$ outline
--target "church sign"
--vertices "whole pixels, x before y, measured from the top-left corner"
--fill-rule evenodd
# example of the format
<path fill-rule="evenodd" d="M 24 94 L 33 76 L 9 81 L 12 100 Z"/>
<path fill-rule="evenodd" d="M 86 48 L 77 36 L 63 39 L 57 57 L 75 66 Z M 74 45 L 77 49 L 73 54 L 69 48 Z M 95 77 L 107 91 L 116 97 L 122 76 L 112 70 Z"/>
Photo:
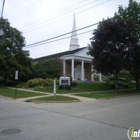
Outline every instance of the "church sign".
<path fill-rule="evenodd" d="M 70 77 L 63 76 L 59 78 L 59 89 L 71 89 L 70 82 Z"/>

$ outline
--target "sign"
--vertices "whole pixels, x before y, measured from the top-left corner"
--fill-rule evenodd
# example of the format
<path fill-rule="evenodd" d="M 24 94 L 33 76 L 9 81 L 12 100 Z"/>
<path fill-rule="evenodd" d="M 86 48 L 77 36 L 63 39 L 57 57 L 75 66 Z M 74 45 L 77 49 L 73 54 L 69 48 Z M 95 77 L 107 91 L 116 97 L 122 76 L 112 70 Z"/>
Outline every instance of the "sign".
<path fill-rule="evenodd" d="M 70 77 L 67 77 L 63 76 L 65 77 L 60 77 L 59 80 L 59 85 L 69 85 L 70 87 Z"/>
<path fill-rule="evenodd" d="M 15 73 L 15 80 L 18 80 L 18 70 L 16 70 Z"/>

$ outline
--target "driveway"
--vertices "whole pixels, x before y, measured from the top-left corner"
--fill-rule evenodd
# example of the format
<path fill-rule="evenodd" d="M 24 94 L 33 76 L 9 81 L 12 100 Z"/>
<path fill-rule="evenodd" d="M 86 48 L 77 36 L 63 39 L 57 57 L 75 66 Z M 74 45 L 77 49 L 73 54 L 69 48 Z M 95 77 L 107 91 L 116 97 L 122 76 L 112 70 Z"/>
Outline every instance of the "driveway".
<path fill-rule="evenodd" d="M 73 103 L 33 103 L 31 102 L 29 103 L 18 100 L 13 100 L 6 98 L 0 97 L 0 140 L 128 140 L 127 136 L 127 132 L 130 127 L 132 127 L 138 131 L 140 128 L 140 95 L 133 96 L 113 99 L 105 100 L 91 100 L 83 102 Z"/>

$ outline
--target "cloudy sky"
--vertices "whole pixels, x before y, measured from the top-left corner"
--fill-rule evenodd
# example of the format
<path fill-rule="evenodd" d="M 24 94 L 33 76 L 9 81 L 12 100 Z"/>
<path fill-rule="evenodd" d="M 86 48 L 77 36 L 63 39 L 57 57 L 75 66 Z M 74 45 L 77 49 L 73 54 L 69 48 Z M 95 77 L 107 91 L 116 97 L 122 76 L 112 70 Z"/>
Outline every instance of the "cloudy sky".
<path fill-rule="evenodd" d="M 103 18 L 112 17 L 117 10 L 119 5 L 126 7 L 130 0 L 5 0 L 5 5 L 4 10 L 3 17 L 8 19 L 11 24 L 11 26 L 16 28 L 23 33 L 24 38 L 25 37 L 27 46 L 23 49 L 29 50 L 31 58 L 36 58 L 56 53 L 69 50 L 70 38 L 70 34 L 63 36 L 59 38 L 51 39 L 52 38 L 72 31 L 73 18 L 75 12 L 77 29 L 88 27 L 77 32 L 78 36 L 79 42 L 80 47 L 85 47 L 91 41 L 89 40 L 92 36 L 92 32 L 97 26 L 93 24 L 103 20 Z M 41 45 L 37 45 L 29 46 L 28 45 L 43 41 L 48 40 Z M 87 27 L 92 24 L 94 26 Z M 61 39 L 65 37 L 67 39 Z M 135 0 L 138 2 L 140 0 Z"/>

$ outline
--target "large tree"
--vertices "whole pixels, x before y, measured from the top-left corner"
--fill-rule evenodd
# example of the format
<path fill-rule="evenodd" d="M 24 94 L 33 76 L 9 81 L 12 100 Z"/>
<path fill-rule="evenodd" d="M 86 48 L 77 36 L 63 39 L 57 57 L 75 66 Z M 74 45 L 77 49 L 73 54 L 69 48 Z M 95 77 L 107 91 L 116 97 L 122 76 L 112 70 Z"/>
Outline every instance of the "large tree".
<path fill-rule="evenodd" d="M 140 3 L 137 2 L 133 0 L 129 0 L 129 4 L 128 7 L 123 8 L 122 6 L 119 6 L 119 9 L 117 13 L 115 13 L 114 18 L 115 19 L 120 19 L 126 22 L 132 23 L 131 24 L 133 28 L 130 33 L 131 38 L 133 38 L 132 40 L 128 40 L 129 42 L 129 44 L 127 46 L 126 53 L 124 57 L 124 64 L 125 68 L 129 71 L 134 78 L 135 78 L 136 82 L 137 89 L 139 89 L 140 70 Z"/>
<path fill-rule="evenodd" d="M 132 39 L 131 38 L 129 35 L 130 31 L 128 27 L 131 26 L 131 23 L 124 22 L 123 20 L 115 20 L 117 21 L 109 20 L 105 20 L 107 21 L 103 21 L 93 33 L 93 37 L 91 39 L 91 44 L 92 46 L 89 51 L 90 55 L 93 56 L 93 65 L 94 69 L 98 71 L 106 74 L 110 73 L 111 74 L 115 74 L 116 80 L 116 89 L 118 89 L 118 74 L 123 68 L 123 62 L 124 64 L 123 58 L 126 51 L 126 48 L 128 43 L 128 39 Z"/>
<path fill-rule="evenodd" d="M 60 61 L 60 59 L 54 58 L 56 59 L 41 60 L 35 64 L 34 63 L 35 71 L 35 77 L 38 78 L 59 78 L 61 74 L 61 71 L 62 67 Z"/>
<path fill-rule="evenodd" d="M 19 31 L 15 28 L 11 27 L 9 22 L 8 21 L 4 19 L 0 19 L 0 26 L 4 33 L 4 34 L 0 36 L 0 76 L 1 76 L 6 79 L 12 79 L 14 78 L 14 74 L 16 70 L 19 70 L 19 80 L 28 80 L 32 74 L 33 68 L 32 64 L 32 60 L 29 56 L 29 52 L 22 49 L 25 45 L 25 39 L 20 31 Z"/>

